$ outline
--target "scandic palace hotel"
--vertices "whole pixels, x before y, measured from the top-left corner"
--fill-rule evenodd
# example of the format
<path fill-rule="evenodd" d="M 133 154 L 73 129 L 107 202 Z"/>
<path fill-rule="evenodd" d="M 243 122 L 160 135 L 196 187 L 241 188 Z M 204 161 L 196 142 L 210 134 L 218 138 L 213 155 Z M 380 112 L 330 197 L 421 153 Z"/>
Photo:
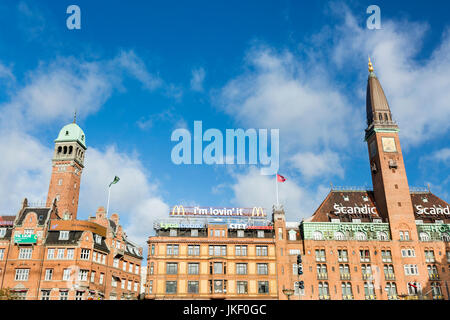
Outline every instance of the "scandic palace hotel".
<path fill-rule="evenodd" d="M 84 133 L 75 122 L 63 127 L 55 141 L 55 152 L 52 161 L 52 172 L 46 206 L 42 207 L 30 206 L 26 199 L 16 216 L 0 216 L 0 289 L 9 289 L 16 299 L 67 299 L 218 299 L 343 300 L 370 300 L 449 299 L 450 261 L 450 205 L 426 189 L 409 189 L 398 133 L 400 129 L 393 120 L 387 99 L 369 59 L 366 108 L 368 125 L 365 131 L 373 189 L 349 189 L 333 187 L 312 216 L 299 222 L 286 221 L 283 206 L 274 206 L 270 217 L 264 208 L 226 208 L 174 206 L 168 217 L 154 221 L 155 236 L 149 236 L 146 270 L 142 270 L 142 249 L 127 238 L 115 213 L 109 217 L 102 206 L 89 220 L 77 220 L 78 196 L 86 146 Z M 145 282 L 144 294 L 139 295 L 138 285 Z"/>

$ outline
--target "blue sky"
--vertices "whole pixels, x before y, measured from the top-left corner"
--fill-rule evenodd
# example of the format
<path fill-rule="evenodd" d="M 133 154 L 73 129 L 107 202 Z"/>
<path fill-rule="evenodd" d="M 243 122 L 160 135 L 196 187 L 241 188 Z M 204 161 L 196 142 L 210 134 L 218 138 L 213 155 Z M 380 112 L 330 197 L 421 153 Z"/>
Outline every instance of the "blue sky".
<path fill-rule="evenodd" d="M 330 185 L 371 186 L 366 145 L 364 141 L 367 56 L 371 57 L 395 118 L 398 122 L 409 184 L 423 187 L 429 183 L 433 192 L 448 201 L 450 197 L 450 152 L 448 136 L 450 132 L 450 37 L 449 4 L 445 1 L 378 1 L 244 1 L 163 1 L 1 1 L 0 11 L 0 145 L 4 154 L 0 160 L 0 214 L 16 214 L 23 196 L 32 201 L 44 200 L 48 189 L 53 143 L 61 127 L 72 120 L 74 110 L 78 109 L 78 123 L 86 133 L 88 149 L 81 187 L 79 218 L 88 218 L 101 205 L 106 206 L 107 186 L 116 174 L 122 179 L 112 190 L 111 211 L 118 212 L 129 236 L 142 244 L 152 232 L 152 220 L 165 216 L 173 205 L 269 207 L 275 202 L 274 179 L 251 166 L 225 165 L 173 165 L 170 156 L 175 143 L 169 140 L 174 129 L 181 128 L 192 130 L 194 120 L 201 120 L 205 129 L 263 128 L 280 130 L 280 172 L 288 179 L 280 188 L 280 197 L 289 220 L 297 221 L 311 215 L 327 194 Z M 381 9 L 381 30 L 366 29 L 366 7 L 376 3 Z M 68 30 L 66 8 L 75 3 L 81 8 L 81 30 Z"/>

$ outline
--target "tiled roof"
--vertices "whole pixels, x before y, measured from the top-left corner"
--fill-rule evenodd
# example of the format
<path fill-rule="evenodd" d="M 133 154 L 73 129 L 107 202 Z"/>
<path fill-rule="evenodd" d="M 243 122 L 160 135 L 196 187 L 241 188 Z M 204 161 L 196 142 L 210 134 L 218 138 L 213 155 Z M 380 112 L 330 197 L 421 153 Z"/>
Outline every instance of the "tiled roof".
<path fill-rule="evenodd" d="M 102 251 L 106 253 L 108 253 L 111 251 L 109 250 L 104 238 L 102 236 L 101 244 L 99 244 L 95 242 L 94 243 L 94 249 Z"/>
<path fill-rule="evenodd" d="M 77 245 L 83 233 L 83 231 L 69 231 L 69 238 L 66 240 L 59 240 L 59 236 L 60 232 L 58 231 L 49 231 L 47 236 L 46 243 L 48 245 Z"/>
<path fill-rule="evenodd" d="M 14 215 L 6 215 L 4 216 L 0 216 L 0 226 L 7 226 L 11 225 L 12 226 L 14 222 L 16 216 Z"/>
<path fill-rule="evenodd" d="M 436 220 L 444 220 L 444 223 L 450 223 L 450 205 L 446 202 L 430 192 L 411 192 L 411 198 L 413 205 L 414 209 L 414 213 L 417 220 L 422 220 L 426 223 L 435 221 Z"/>
<path fill-rule="evenodd" d="M 17 225 L 21 225 L 27 214 L 31 212 L 35 212 L 37 214 L 38 220 L 38 224 L 40 225 L 44 225 L 45 221 L 47 220 L 47 216 L 50 214 L 51 208 L 35 208 L 29 207 L 24 209 L 19 218 L 17 221 Z"/>

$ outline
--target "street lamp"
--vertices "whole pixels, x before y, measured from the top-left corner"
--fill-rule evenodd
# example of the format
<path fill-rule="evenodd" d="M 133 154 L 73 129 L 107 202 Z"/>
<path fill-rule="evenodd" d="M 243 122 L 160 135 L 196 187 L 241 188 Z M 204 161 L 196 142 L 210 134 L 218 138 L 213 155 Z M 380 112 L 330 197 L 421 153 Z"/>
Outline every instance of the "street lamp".
<path fill-rule="evenodd" d="M 290 300 L 290 296 L 293 295 L 295 291 L 292 289 L 283 289 L 282 292 L 287 296 L 288 300 Z"/>

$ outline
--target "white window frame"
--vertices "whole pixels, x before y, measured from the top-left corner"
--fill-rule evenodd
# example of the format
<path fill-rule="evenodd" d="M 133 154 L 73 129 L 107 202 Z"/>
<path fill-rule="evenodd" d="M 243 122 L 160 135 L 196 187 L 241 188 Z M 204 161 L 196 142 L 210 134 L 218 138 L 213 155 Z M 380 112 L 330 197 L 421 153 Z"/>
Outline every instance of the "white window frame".
<path fill-rule="evenodd" d="M 69 238 L 69 231 L 61 231 L 59 232 L 59 236 L 58 240 L 68 240 Z"/>

